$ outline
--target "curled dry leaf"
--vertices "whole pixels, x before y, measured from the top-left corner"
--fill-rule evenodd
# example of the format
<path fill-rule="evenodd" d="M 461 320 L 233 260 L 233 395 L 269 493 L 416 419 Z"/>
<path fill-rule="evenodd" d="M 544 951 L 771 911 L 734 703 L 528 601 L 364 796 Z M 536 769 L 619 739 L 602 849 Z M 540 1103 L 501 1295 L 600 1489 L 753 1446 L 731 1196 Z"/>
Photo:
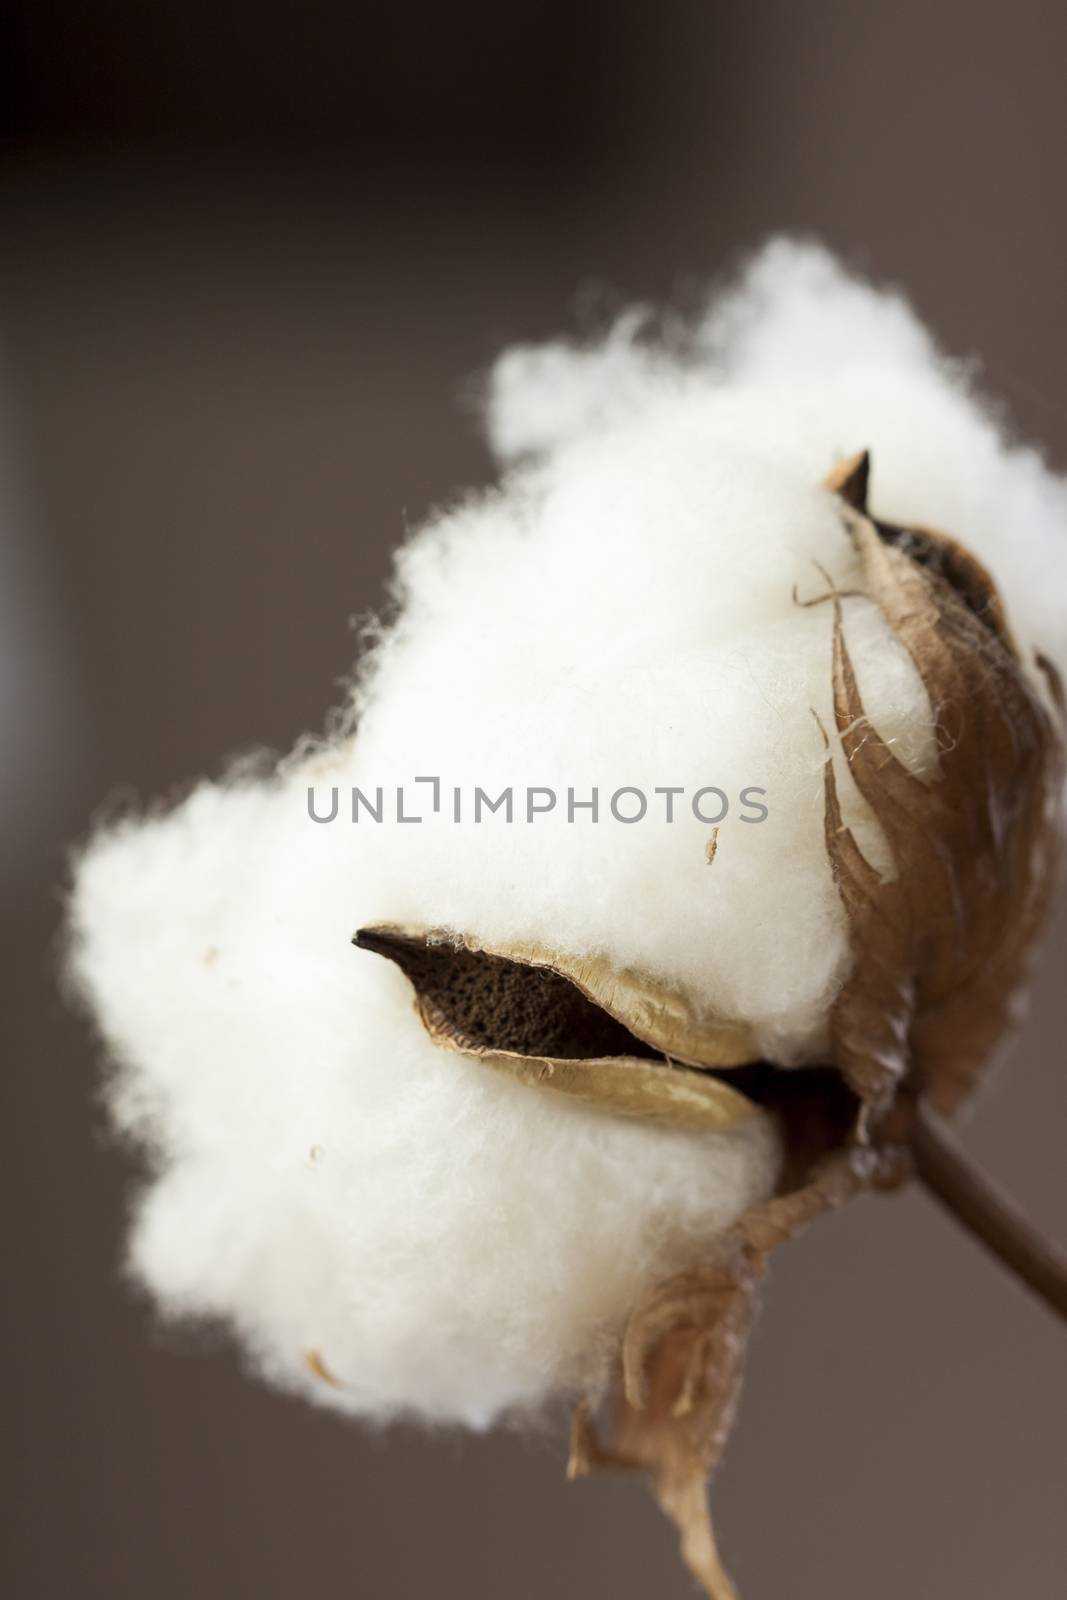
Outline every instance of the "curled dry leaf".
<path fill-rule="evenodd" d="M 925 683 L 940 736 L 940 772 L 927 783 L 907 769 L 867 719 L 845 637 L 840 596 L 833 598 L 833 715 L 852 778 L 884 830 L 898 871 L 887 883 L 867 864 L 841 819 L 832 761 L 826 764 L 826 839 L 836 878 L 850 921 L 855 964 L 831 1018 L 834 1061 L 863 1099 L 883 1109 L 903 1085 L 942 1112 L 955 1109 L 1013 1021 L 1032 946 L 1045 918 L 1058 875 L 1064 759 L 1062 690 L 1049 663 L 1036 663 L 1047 680 L 1048 704 L 1021 662 L 991 578 L 962 547 L 941 535 L 878 524 L 846 502 L 844 523 L 862 563 L 866 592 L 877 604 Z"/>
<path fill-rule="evenodd" d="M 852 780 L 885 833 L 896 871 L 882 878 L 843 823 L 828 733 L 824 786 L 825 845 L 849 924 L 853 963 L 830 1017 L 831 1061 L 820 1068 L 782 1069 L 762 1060 L 745 1019 L 695 1016 L 680 994 L 637 973 L 616 971 L 605 960 L 521 946 L 489 951 L 470 935 L 386 927 L 361 930 L 354 942 L 396 962 L 413 984 L 418 1012 L 434 1040 L 533 1086 L 578 1097 L 606 1110 L 685 1127 L 725 1128 L 756 1115 L 775 1118 L 786 1157 L 777 1192 L 710 1245 L 706 1261 L 660 1285 L 632 1314 L 623 1340 L 609 1442 L 598 1436 L 588 1400 L 576 1411 L 569 1474 L 621 1467 L 649 1470 L 660 1505 L 679 1528 L 683 1557 L 712 1600 L 736 1600 L 716 1547 L 704 1487 L 732 1424 L 758 1285 L 771 1251 L 824 1211 L 873 1185 L 890 1186 L 908 1174 L 907 1137 L 916 1104 L 952 1111 L 1012 1022 L 1028 959 L 1056 882 L 1064 772 L 1064 697 L 1050 665 L 1038 659 L 1032 675 L 1019 657 L 992 579 L 967 551 L 946 536 L 876 521 L 866 513 L 870 463 L 865 453 L 836 469 L 825 485 L 839 497 L 843 527 L 862 566 L 862 597 L 877 605 L 926 686 L 939 736 L 939 771 L 924 780 L 905 766 L 868 720 L 846 638 L 844 594 L 830 588 L 834 728 Z"/>
<path fill-rule="evenodd" d="M 595 1431 L 588 1402 L 580 1404 L 575 1415 L 568 1473 L 573 1478 L 601 1469 L 648 1469 L 660 1507 L 679 1529 L 683 1560 L 713 1600 L 735 1600 L 736 1592 L 719 1556 L 707 1501 L 706 1484 L 726 1442 L 737 1406 L 747 1337 L 755 1311 L 757 1291 L 771 1250 L 801 1230 L 816 1215 L 843 1202 L 870 1181 L 877 1157 L 855 1145 L 822 1161 L 802 1187 L 751 1209 L 715 1247 L 710 1260 L 661 1284 L 632 1315 L 625 1334 L 611 1444 L 603 1445 Z"/>

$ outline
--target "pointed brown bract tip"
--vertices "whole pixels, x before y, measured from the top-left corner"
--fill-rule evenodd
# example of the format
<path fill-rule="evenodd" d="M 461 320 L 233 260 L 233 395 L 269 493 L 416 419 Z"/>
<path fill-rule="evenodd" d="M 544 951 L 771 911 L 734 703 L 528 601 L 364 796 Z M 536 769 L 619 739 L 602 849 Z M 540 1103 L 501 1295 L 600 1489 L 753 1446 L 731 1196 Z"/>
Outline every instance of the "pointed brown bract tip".
<path fill-rule="evenodd" d="M 397 926 L 382 925 L 360 928 L 352 937 L 352 944 L 357 948 L 380 956 L 397 965 L 404 974 L 419 989 L 418 975 L 428 967 L 432 970 L 436 963 L 434 958 L 445 954 L 441 949 L 430 944 L 423 938 Z"/>
<path fill-rule="evenodd" d="M 824 487 L 836 494 L 855 510 L 863 513 L 867 512 L 871 462 L 869 451 L 864 450 L 835 465 L 824 481 Z"/>
<path fill-rule="evenodd" d="M 351 943 L 357 948 L 369 951 L 394 961 L 399 961 L 414 948 L 418 947 L 420 942 L 398 929 L 385 926 L 361 928 L 352 935 Z"/>

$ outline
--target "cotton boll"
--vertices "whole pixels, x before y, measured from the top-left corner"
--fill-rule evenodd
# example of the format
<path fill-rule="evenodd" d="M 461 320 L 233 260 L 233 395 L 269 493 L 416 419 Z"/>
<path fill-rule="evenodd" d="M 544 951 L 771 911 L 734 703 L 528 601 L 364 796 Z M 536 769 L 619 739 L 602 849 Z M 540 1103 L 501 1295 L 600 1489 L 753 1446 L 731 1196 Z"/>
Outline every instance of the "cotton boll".
<path fill-rule="evenodd" d="M 625 1119 L 507 1079 L 427 1036 L 401 972 L 349 944 L 356 927 L 389 923 L 468 936 L 491 949 L 530 944 L 646 975 L 678 994 L 694 1016 L 742 1019 L 766 1059 L 789 1066 L 826 1060 L 829 1011 L 850 968 L 849 935 L 825 844 L 823 727 L 832 727 L 829 588 L 848 596 L 862 576 L 835 499 L 818 486 L 836 459 L 870 446 L 878 513 L 942 526 L 989 562 L 1023 643 L 1067 658 L 1061 577 L 1067 492 L 1032 453 L 1010 448 L 902 302 L 854 281 L 821 252 L 775 245 L 675 352 L 649 343 L 631 319 L 595 348 L 512 352 L 496 369 L 488 427 L 508 470 L 500 487 L 435 517 L 398 555 L 395 621 L 375 643 L 335 735 L 297 750 L 272 777 L 202 785 L 177 808 L 100 833 L 80 860 L 72 905 L 73 970 L 111 1052 L 110 1102 L 118 1124 L 148 1145 L 156 1169 L 134 1226 L 131 1267 L 171 1315 L 218 1318 L 236 1330 L 262 1374 L 321 1403 L 376 1419 L 402 1413 L 475 1425 L 603 1384 L 630 1309 L 665 1276 L 708 1255 L 723 1230 L 775 1187 L 782 1152 L 765 1119 L 703 1134 Z M 872 601 L 845 599 L 845 629 L 869 718 L 913 773 L 938 773 L 939 718 L 912 663 Z M 892 873 L 886 840 L 836 755 L 843 818 L 871 862 Z M 515 817 L 472 815 L 475 789 L 513 792 Z M 721 790 L 729 805 L 716 831 L 691 808 L 698 790 Z M 383 821 L 349 821 L 351 787 L 382 797 Z M 338 820 L 319 825 L 307 813 L 307 787 L 338 796 Z M 620 790 L 644 796 L 648 815 L 628 824 L 610 814 Z M 555 808 L 527 822 L 527 788 L 554 791 Z M 762 794 L 766 817 L 745 821 L 744 790 Z M 598 792 L 599 816 L 567 808 Z M 396 791 L 421 822 L 397 821 Z"/>

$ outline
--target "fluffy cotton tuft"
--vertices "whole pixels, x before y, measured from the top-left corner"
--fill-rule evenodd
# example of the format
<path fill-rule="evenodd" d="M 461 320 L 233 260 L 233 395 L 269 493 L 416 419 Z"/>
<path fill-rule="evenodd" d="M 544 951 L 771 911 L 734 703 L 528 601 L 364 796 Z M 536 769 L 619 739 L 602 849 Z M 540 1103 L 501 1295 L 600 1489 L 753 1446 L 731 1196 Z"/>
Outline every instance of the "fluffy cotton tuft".
<path fill-rule="evenodd" d="M 652 1284 L 693 1259 L 776 1179 L 777 1151 L 762 1123 L 715 1135 L 665 1130 L 587 1109 L 515 1083 L 428 1040 L 399 971 L 348 943 L 358 925 L 391 922 L 603 956 L 676 985 L 694 1009 L 749 1020 L 767 1057 L 789 1064 L 819 1058 L 831 1002 L 848 968 L 847 932 L 823 846 L 822 749 L 812 709 L 830 726 L 830 611 L 795 604 L 859 576 L 832 498 L 817 486 L 836 460 L 869 446 L 877 515 L 939 527 L 963 540 L 994 572 L 1021 642 L 1065 663 L 1067 490 L 1032 451 L 1011 446 L 902 301 L 853 280 L 822 251 L 775 243 L 671 350 L 630 317 L 598 344 L 510 350 L 490 384 L 488 429 L 505 471 L 501 487 L 430 521 L 397 558 L 398 618 L 374 649 L 355 693 L 359 728 L 292 757 L 269 779 L 204 784 L 174 810 L 99 833 L 80 860 L 72 906 L 73 968 L 115 1062 L 109 1095 L 116 1121 L 149 1146 L 157 1174 L 137 1210 L 132 1267 L 169 1314 L 227 1321 L 268 1378 L 359 1415 L 410 1414 L 477 1425 L 602 1381 L 629 1310 Z M 845 625 L 870 717 L 916 772 L 936 770 L 936 711 L 874 606 L 848 601 Z M 873 861 L 887 865 L 879 831 L 842 772 L 844 815 Z M 711 826 L 692 815 L 691 796 L 712 785 L 729 799 L 710 865 Z M 624 787 L 648 797 L 648 815 L 629 825 L 612 818 L 609 797 Z M 474 789 L 514 792 L 515 815 L 472 817 Z M 349 821 L 351 787 L 383 796 L 383 822 Z M 529 786 L 556 791 L 556 809 L 525 822 Z M 745 821 L 743 789 L 764 790 L 765 820 Z M 308 785 L 323 816 L 338 790 L 336 821 L 309 819 Z M 598 789 L 601 817 L 566 809 Z M 421 824 L 395 820 L 396 787 Z M 439 811 L 414 778 L 440 778 Z M 310 1351 L 338 1381 L 331 1386 L 308 1367 Z M 681 789 L 668 824 L 661 787 Z"/>

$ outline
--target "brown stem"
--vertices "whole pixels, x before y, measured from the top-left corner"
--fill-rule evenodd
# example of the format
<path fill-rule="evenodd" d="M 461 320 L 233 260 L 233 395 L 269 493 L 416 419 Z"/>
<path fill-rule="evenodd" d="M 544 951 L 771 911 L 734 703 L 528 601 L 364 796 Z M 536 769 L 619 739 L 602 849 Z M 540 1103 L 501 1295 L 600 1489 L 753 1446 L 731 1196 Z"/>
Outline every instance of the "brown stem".
<path fill-rule="evenodd" d="M 1004 1195 L 971 1166 L 946 1128 L 921 1107 L 917 1107 L 911 1138 L 911 1147 L 917 1177 L 951 1214 L 1054 1310 L 1067 1320 L 1067 1256 L 1055 1243 L 1043 1238 Z"/>

